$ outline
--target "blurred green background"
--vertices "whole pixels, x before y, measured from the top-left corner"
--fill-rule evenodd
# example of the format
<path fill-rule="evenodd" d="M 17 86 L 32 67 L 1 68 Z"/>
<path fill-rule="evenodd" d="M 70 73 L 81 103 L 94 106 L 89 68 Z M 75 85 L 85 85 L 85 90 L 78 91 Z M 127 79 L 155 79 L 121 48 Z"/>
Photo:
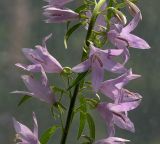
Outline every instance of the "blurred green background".
<path fill-rule="evenodd" d="M 69 49 L 65 51 L 63 43 L 63 38 L 66 28 L 65 24 L 46 24 L 43 22 L 42 11 L 42 7 L 46 3 L 42 0 L 0 0 L 0 19 L 1 17 L 0 26 L 0 144 L 13 144 L 15 134 L 12 123 L 12 117 L 14 116 L 20 121 L 31 127 L 32 127 L 32 111 L 36 112 L 39 125 L 40 135 L 45 129 L 54 124 L 54 122 L 50 114 L 49 108 L 47 105 L 36 100 L 29 101 L 19 108 L 16 106 L 21 96 L 12 95 L 8 92 L 15 90 L 21 90 L 25 89 L 24 85 L 19 76 L 24 72 L 18 70 L 14 65 L 17 62 L 24 62 L 25 58 L 21 52 L 21 48 L 26 47 L 33 47 L 36 45 L 41 43 L 42 38 L 50 33 L 53 33 L 53 38 L 48 43 L 49 51 L 65 66 L 72 66 L 78 63 L 80 58 L 81 47 L 83 44 L 85 33 L 84 29 L 81 29 L 73 35 L 69 42 Z M 130 116 L 135 124 L 136 129 L 136 133 L 134 134 L 118 130 L 117 136 L 131 139 L 133 144 L 160 144 L 160 94 L 159 96 L 160 88 L 160 52 L 159 43 L 160 41 L 159 10 L 160 0 L 140 0 L 139 5 L 142 11 L 143 16 L 143 20 L 139 25 L 135 33 L 144 38 L 151 45 L 152 49 L 148 50 L 131 49 L 131 58 L 129 64 L 130 67 L 132 67 L 134 72 L 142 75 L 142 78 L 134 81 L 128 86 L 131 90 L 139 92 L 143 97 L 143 101 L 140 107 L 131 113 Z M 106 129 L 103 122 L 96 113 L 96 110 L 93 114 L 96 122 L 96 130 L 97 138 L 101 138 L 105 137 Z M 69 135 L 68 144 L 75 144 L 77 125 L 77 120 L 75 119 L 74 123 L 71 127 L 72 131 Z M 53 138 L 50 144 L 58 144 L 57 139 L 61 138 L 58 132 Z M 58 84 L 58 82 L 55 74 L 48 76 L 52 78 L 51 82 Z M 75 0 L 74 4 L 78 4 L 81 0 Z"/>

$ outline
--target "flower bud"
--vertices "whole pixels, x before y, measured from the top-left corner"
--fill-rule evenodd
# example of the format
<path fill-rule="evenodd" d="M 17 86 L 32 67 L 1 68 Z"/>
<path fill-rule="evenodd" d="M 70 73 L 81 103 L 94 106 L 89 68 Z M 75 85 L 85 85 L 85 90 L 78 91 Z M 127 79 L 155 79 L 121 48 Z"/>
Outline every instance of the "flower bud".
<path fill-rule="evenodd" d="M 114 14 L 119 21 L 123 24 L 125 25 L 127 22 L 126 16 L 120 11 L 114 8 L 112 8 L 112 9 L 114 13 Z"/>
<path fill-rule="evenodd" d="M 137 7 L 138 6 L 134 4 L 134 3 L 129 0 L 125 0 L 129 13 L 133 16 L 137 15 L 136 14 L 140 12 L 140 9 Z M 142 16 L 141 14 L 141 18 L 142 20 Z"/>

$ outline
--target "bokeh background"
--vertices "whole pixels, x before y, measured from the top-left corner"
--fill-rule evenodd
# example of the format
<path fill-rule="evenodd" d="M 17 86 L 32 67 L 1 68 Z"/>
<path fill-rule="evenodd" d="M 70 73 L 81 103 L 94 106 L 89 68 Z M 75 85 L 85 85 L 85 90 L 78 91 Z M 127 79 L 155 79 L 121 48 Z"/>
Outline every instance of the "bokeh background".
<path fill-rule="evenodd" d="M 69 49 L 65 51 L 63 43 L 63 36 L 66 30 L 65 24 L 46 24 L 43 22 L 42 11 L 42 7 L 46 3 L 42 0 L 1 0 L 0 3 L 0 144 L 13 144 L 15 134 L 12 123 L 12 117 L 14 116 L 20 121 L 31 127 L 32 127 L 32 117 L 31 115 L 32 111 L 36 111 L 40 131 L 40 135 L 47 128 L 55 123 L 50 115 L 49 106 L 34 99 L 25 103 L 22 107 L 17 107 L 17 104 L 20 99 L 20 96 L 10 94 L 10 92 L 17 89 L 22 90 L 25 88 L 19 76 L 24 72 L 18 70 L 14 65 L 17 62 L 24 62 L 25 60 L 20 48 L 27 47 L 33 47 L 36 45 L 41 43 L 42 38 L 52 32 L 54 37 L 48 42 L 49 51 L 65 66 L 72 66 L 78 63 L 80 58 L 81 47 L 83 44 L 84 37 L 86 32 L 82 29 L 76 32 L 69 41 Z M 130 116 L 135 124 L 136 129 L 136 133 L 132 134 L 119 130 L 117 135 L 126 138 L 131 139 L 133 144 L 160 144 L 160 70 L 160 49 L 159 44 L 160 40 L 159 11 L 160 0 L 139 0 L 139 6 L 142 10 L 143 20 L 139 25 L 135 33 L 144 38 L 151 45 L 152 49 L 148 50 L 131 49 L 131 58 L 128 66 L 133 68 L 134 72 L 143 75 L 140 79 L 133 81 L 128 87 L 132 90 L 139 92 L 143 97 L 143 101 L 140 107 L 136 110 L 132 112 Z M 92 112 L 93 115 L 96 122 L 96 129 L 97 138 L 104 138 L 106 130 L 104 126 L 104 122 L 97 116 L 96 112 Z M 77 119 L 75 119 L 74 123 L 71 127 L 72 131 L 69 136 L 68 144 L 75 144 L 77 125 Z M 60 137 L 59 133 L 57 133 L 50 142 L 50 144 L 54 142 L 55 144 L 59 143 L 57 141 Z M 55 75 L 48 75 L 52 78 L 51 82 L 59 83 Z M 74 4 L 77 5 L 80 1 L 75 0 Z"/>

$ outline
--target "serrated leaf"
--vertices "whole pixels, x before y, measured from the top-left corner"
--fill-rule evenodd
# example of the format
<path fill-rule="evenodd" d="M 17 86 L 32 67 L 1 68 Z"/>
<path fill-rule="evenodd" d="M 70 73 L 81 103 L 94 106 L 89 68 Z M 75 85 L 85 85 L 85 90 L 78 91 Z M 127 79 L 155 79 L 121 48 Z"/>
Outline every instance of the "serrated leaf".
<path fill-rule="evenodd" d="M 80 112 L 80 121 L 78 133 L 77 138 L 78 140 L 80 138 L 84 129 L 86 120 L 86 115 L 84 113 Z"/>
<path fill-rule="evenodd" d="M 78 76 L 73 82 L 69 88 L 66 90 L 69 90 L 73 87 L 79 83 L 80 83 L 81 79 L 82 81 L 83 79 L 87 74 L 88 72 L 89 71 L 82 73 L 78 75 Z"/>
<path fill-rule="evenodd" d="M 45 131 L 41 137 L 40 140 L 41 144 L 47 144 L 47 143 L 49 140 L 51 138 L 58 128 L 60 128 L 60 126 L 52 126 L 52 127 Z"/>
<path fill-rule="evenodd" d="M 31 98 L 33 97 L 26 95 L 22 97 L 18 104 L 18 108 L 20 106 L 25 102 Z"/>
<path fill-rule="evenodd" d="M 86 116 L 87 116 L 88 127 L 89 125 L 90 136 L 94 141 L 95 137 L 95 125 L 94 121 L 92 117 L 88 112 Z"/>
<path fill-rule="evenodd" d="M 81 22 L 77 24 L 68 29 L 68 30 L 64 37 L 64 43 L 66 49 L 67 47 L 67 42 L 72 33 L 79 28 L 82 24 Z"/>

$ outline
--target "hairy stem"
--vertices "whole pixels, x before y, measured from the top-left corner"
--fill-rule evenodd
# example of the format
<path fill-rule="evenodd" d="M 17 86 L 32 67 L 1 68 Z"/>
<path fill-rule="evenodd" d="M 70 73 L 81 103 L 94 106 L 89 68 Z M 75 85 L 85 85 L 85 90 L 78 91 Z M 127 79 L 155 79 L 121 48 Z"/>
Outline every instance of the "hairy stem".
<path fill-rule="evenodd" d="M 75 86 L 74 90 L 73 95 L 71 99 L 69 108 L 66 122 L 64 130 L 62 136 L 61 140 L 61 144 L 66 144 L 66 142 L 69 130 L 73 116 L 74 109 L 77 96 L 79 91 L 80 83 L 79 83 Z M 105 2 L 107 0 L 100 0 L 96 6 L 95 7 L 93 11 L 93 15 L 92 15 L 91 19 L 87 33 L 85 41 L 85 43 L 87 47 L 86 51 L 87 51 L 88 54 L 89 44 L 89 40 L 92 33 L 92 29 L 93 29 L 98 15 L 99 13 L 99 11 L 101 7 Z M 83 61 L 86 57 L 84 53 L 87 53 L 84 51 L 83 50 L 82 57 L 81 61 Z"/>

